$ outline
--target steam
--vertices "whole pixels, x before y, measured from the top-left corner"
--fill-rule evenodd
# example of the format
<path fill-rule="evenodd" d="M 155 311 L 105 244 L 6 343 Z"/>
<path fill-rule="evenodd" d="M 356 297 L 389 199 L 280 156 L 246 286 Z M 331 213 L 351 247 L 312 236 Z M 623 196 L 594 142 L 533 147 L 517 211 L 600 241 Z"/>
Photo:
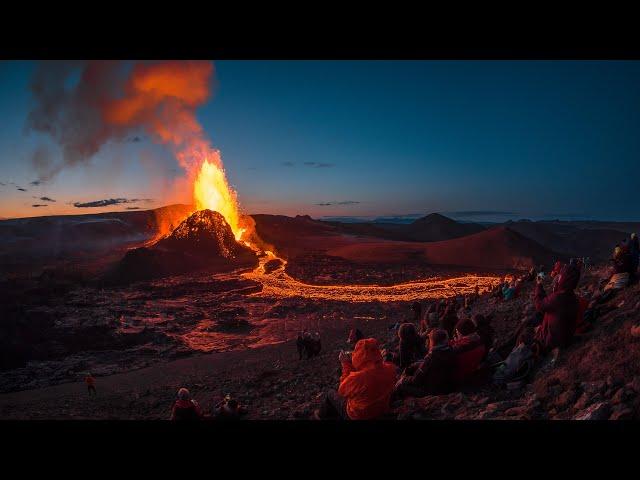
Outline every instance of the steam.
<path fill-rule="evenodd" d="M 198 144 L 203 151 L 210 148 L 194 111 L 209 99 L 213 65 L 206 61 L 126 62 L 118 61 L 47 61 L 39 63 L 31 83 L 35 104 L 27 117 L 26 130 L 47 134 L 61 149 L 63 162 L 55 162 L 50 152 L 43 146 L 36 149 L 31 158 L 31 162 L 38 176 L 37 183 L 49 181 L 65 168 L 88 164 L 93 156 L 109 141 L 140 141 L 139 131 L 144 129 L 154 141 L 171 147 L 183 168 L 188 169 L 191 162 L 179 153 L 186 144 Z"/>

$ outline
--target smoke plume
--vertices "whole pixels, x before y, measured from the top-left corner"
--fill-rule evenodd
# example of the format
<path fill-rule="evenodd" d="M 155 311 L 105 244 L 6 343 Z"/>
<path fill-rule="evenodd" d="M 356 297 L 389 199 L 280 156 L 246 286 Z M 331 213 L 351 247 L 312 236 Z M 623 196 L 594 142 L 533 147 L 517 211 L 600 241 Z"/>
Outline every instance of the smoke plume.
<path fill-rule="evenodd" d="M 165 61 L 161 62 L 77 61 L 70 62 L 48 61 L 38 65 L 31 84 L 35 104 L 27 119 L 26 130 L 47 134 L 61 148 L 62 162 L 57 164 L 43 146 L 33 152 L 32 163 L 38 175 L 37 182 L 50 180 L 65 168 L 88 163 L 101 147 L 111 140 L 124 141 L 143 129 L 153 140 L 171 147 L 183 168 L 189 169 L 191 160 L 180 154 L 181 148 L 188 143 L 199 145 L 203 152 L 210 152 L 210 147 L 195 116 L 195 109 L 209 99 L 213 65 L 207 61 Z"/>

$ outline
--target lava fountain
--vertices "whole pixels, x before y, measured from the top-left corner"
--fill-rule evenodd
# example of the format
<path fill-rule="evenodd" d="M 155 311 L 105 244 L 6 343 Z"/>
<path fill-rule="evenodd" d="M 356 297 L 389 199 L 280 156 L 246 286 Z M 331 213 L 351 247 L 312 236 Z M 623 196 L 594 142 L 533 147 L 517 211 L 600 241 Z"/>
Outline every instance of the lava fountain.
<path fill-rule="evenodd" d="M 219 212 L 225 219 L 231 228 L 237 241 L 241 240 L 246 229 L 240 226 L 240 217 L 236 193 L 229 185 L 223 168 L 221 162 L 205 158 L 200 167 L 196 175 L 193 186 L 193 194 L 194 206 L 197 211 L 207 209 Z M 214 158 L 219 158 L 219 154 L 215 151 Z"/>

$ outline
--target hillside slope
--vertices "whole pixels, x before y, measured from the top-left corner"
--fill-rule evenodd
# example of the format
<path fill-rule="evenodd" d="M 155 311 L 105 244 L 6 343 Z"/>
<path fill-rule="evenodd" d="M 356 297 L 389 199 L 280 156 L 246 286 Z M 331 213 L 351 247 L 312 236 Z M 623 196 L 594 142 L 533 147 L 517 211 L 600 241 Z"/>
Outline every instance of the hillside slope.
<path fill-rule="evenodd" d="M 446 241 L 425 243 L 393 242 L 373 242 L 350 245 L 329 250 L 327 254 L 358 262 L 378 262 L 382 263 L 419 262 L 435 265 L 450 265 L 502 269 L 524 269 L 536 265 L 551 265 L 559 256 L 535 242 L 506 227 L 497 227 L 471 235 Z"/>

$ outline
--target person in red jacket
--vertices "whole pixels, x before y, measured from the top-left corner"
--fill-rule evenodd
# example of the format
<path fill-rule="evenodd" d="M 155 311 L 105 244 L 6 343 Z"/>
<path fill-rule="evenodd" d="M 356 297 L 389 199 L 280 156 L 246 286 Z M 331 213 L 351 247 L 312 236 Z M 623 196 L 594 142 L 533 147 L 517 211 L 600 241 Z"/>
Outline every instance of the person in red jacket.
<path fill-rule="evenodd" d="M 180 388 L 178 392 L 178 398 L 174 404 L 172 410 L 171 421 L 195 420 L 200 420 L 203 416 L 199 406 L 197 402 L 191 398 L 189 390 L 185 388 Z"/>
<path fill-rule="evenodd" d="M 87 385 L 88 393 L 89 395 L 94 394 L 92 395 L 96 395 L 95 380 L 95 379 L 90 372 L 89 372 L 85 378 L 85 384 Z"/>
<path fill-rule="evenodd" d="M 451 340 L 450 345 L 456 355 L 456 366 L 454 372 L 454 380 L 457 385 L 462 385 L 468 382 L 476 372 L 486 353 L 486 348 L 481 338 L 476 331 L 476 327 L 472 320 L 468 319 L 463 319 L 458 322 L 455 331 L 455 338 Z"/>
<path fill-rule="evenodd" d="M 536 330 L 535 339 L 540 344 L 543 354 L 557 348 L 563 348 L 567 346 L 573 337 L 579 312 L 579 302 L 574 292 L 580 277 L 580 273 L 577 267 L 573 265 L 565 265 L 557 276 L 556 290 L 550 295 L 546 295 L 540 279 L 537 283 L 534 298 L 535 307 L 537 312 L 544 314 L 541 325 Z"/>
<path fill-rule="evenodd" d="M 354 420 L 368 420 L 377 418 L 387 413 L 390 409 L 390 398 L 396 382 L 396 367 L 391 363 L 384 361 L 377 340 L 369 338 L 358 341 L 352 356 L 341 351 L 339 358 L 342 366 L 342 374 L 338 391 L 331 391 L 327 393 L 321 409 L 316 412 L 316 418 L 340 418 Z"/>

